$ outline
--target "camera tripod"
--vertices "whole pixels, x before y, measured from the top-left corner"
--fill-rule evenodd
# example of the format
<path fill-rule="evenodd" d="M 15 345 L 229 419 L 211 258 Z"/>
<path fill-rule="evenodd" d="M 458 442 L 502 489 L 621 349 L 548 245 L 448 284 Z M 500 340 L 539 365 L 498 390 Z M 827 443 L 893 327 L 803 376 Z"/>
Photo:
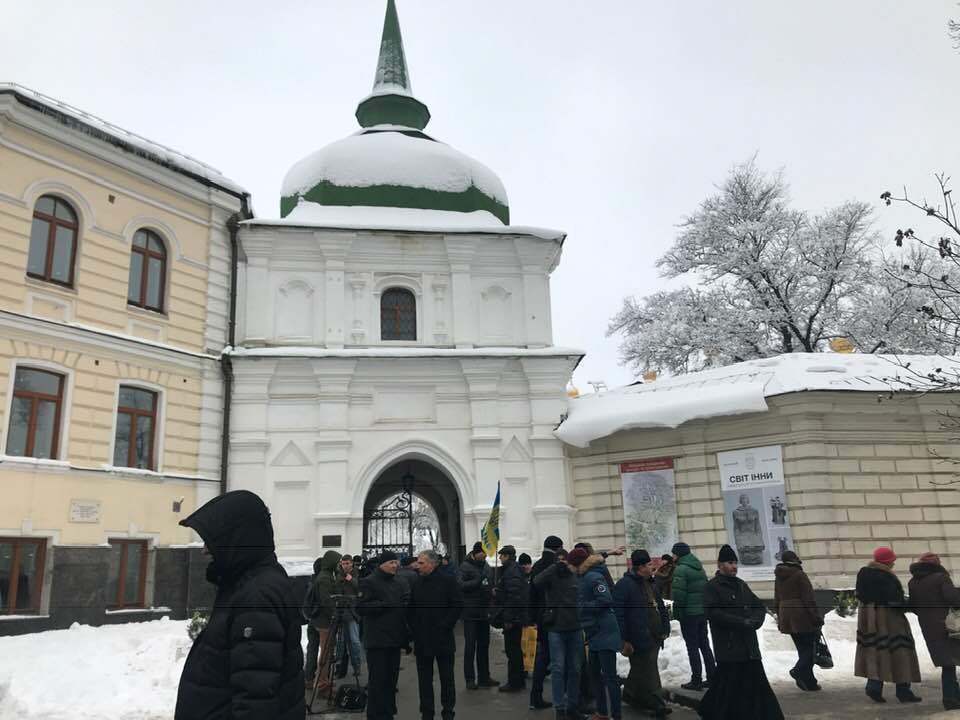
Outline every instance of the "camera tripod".
<path fill-rule="evenodd" d="M 307 706 L 307 715 L 314 715 L 322 714 L 336 710 L 333 706 L 335 689 L 335 650 L 344 639 L 344 628 L 341 610 L 337 609 L 333 614 L 319 657 L 310 700 Z M 313 707 L 318 695 L 325 695 L 327 700 L 327 708 L 315 711 Z"/>
<path fill-rule="evenodd" d="M 336 680 L 337 652 L 340 648 L 345 653 L 349 653 L 347 646 L 349 639 L 346 633 L 346 628 L 343 618 L 345 609 L 337 607 L 334 612 L 320 653 L 310 701 L 307 705 L 307 715 L 317 715 L 345 711 L 341 708 L 335 706 L 336 688 Z M 326 707 L 315 711 L 313 707 L 318 696 L 326 696 Z M 355 680 L 359 687 L 359 676 L 355 675 Z M 335 601 L 342 596 L 334 596 Z"/>

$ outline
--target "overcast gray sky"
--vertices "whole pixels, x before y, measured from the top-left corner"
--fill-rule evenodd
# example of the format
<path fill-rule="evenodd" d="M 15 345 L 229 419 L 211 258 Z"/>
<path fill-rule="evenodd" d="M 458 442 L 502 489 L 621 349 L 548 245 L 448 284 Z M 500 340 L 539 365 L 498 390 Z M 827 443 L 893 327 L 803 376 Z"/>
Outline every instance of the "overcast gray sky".
<path fill-rule="evenodd" d="M 876 201 L 882 189 L 909 186 L 916 194 L 933 194 L 933 171 L 960 171 L 956 132 L 960 108 L 956 87 L 960 58 L 946 33 L 946 20 L 960 15 L 955 0 L 861 0 L 682 2 L 515 0 L 397 0 L 414 92 L 433 112 L 427 132 L 491 166 L 506 184 L 514 223 L 559 228 L 570 233 L 552 286 L 555 342 L 588 351 L 575 381 L 602 379 L 612 386 L 631 381 L 631 374 L 618 364 L 616 338 L 605 339 L 606 323 L 628 293 L 646 294 L 663 285 L 652 263 L 672 241 L 676 224 L 722 180 L 731 166 L 757 153 L 761 168 L 785 168 L 797 206 L 816 211 L 848 199 Z M 20 82 L 213 165 L 252 191 L 258 216 L 277 217 L 281 179 L 294 161 L 356 130 L 354 107 L 372 86 L 385 0 L 233 1 L 166 0 L 157 3 L 21 1 L 8 3 L 0 52 L 0 80 Z M 888 234 L 902 223 L 923 229 L 921 220 L 877 205 L 877 228 Z"/>

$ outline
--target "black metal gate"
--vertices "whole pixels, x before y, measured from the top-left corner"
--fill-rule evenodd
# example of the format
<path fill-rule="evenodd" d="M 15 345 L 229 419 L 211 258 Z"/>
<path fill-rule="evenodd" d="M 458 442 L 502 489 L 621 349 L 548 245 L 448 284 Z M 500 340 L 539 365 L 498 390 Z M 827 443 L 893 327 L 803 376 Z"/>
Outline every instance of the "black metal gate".
<path fill-rule="evenodd" d="M 413 555 L 413 512 L 412 491 L 406 488 L 382 504 L 366 512 L 364 516 L 364 557 L 376 556 L 387 550 L 402 555 Z"/>

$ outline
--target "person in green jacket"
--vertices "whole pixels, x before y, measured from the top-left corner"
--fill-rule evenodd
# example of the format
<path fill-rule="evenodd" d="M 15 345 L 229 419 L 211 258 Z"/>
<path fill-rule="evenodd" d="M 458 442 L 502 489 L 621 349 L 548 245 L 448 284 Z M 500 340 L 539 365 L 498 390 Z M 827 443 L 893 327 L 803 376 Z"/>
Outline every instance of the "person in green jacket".
<path fill-rule="evenodd" d="M 703 566 L 697 557 L 691 553 L 690 548 L 686 543 L 677 542 L 671 550 L 676 562 L 672 582 L 673 617 L 680 622 L 681 632 L 686 645 L 691 671 L 691 681 L 680 686 L 684 689 L 701 691 L 708 686 L 716 667 L 715 659 L 709 643 L 703 600 L 707 579 Z M 706 683 L 702 675 L 704 663 L 706 667 Z M 701 664 L 701 653 L 704 660 Z"/>

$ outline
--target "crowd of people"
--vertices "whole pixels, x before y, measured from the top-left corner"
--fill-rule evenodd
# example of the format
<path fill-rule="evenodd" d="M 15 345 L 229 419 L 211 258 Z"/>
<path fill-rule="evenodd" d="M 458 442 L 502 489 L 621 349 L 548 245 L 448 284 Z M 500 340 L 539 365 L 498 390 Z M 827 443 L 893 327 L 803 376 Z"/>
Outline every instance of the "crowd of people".
<path fill-rule="evenodd" d="M 345 677 L 350 664 L 356 677 L 367 666 L 367 719 L 386 720 L 397 716 L 397 690 L 402 653 L 415 653 L 421 720 L 432 720 L 436 714 L 434 668 L 439 679 L 440 718 L 452 720 L 455 712 L 456 624 L 463 622 L 464 648 L 462 670 L 468 692 L 495 687 L 502 693 L 526 693 L 530 709 L 553 709 L 557 720 L 621 718 L 624 703 L 656 718 L 672 714 L 658 672 L 658 655 L 670 634 L 669 598 L 687 650 L 692 677 L 681 686 L 705 720 L 776 720 L 784 716 L 765 673 L 757 633 L 769 612 L 775 614 L 780 632 L 792 636 L 798 659 L 789 674 L 805 693 L 821 690 L 814 672 L 824 616 L 797 553 L 785 550 L 776 569 L 774 604 L 769 610 L 738 575 L 738 554 L 728 545 L 721 547 L 712 579 L 686 543 L 674 544 L 671 554 L 654 560 L 643 548 L 630 554 L 627 572 L 614 582 L 605 559 L 625 551 L 596 552 L 587 542 L 566 550 L 560 537 L 548 536 L 536 563 L 508 545 L 500 548 L 496 573 L 478 542 L 458 568 L 431 549 L 404 560 L 388 550 L 358 566 L 358 558 L 329 551 L 319 558 L 300 614 L 296 612 L 290 582 L 276 559 L 269 513 L 257 496 L 240 490 L 214 499 L 182 522 L 200 535 L 212 559 L 206 575 L 218 590 L 208 627 L 198 637 L 185 664 L 177 700 L 176 720 L 237 717 L 291 720 L 305 717 L 304 684 L 311 688 L 315 675 Z M 941 668 L 944 709 L 960 709 L 956 667 L 960 659 L 960 638 L 951 635 L 946 625 L 949 609 L 960 607 L 960 594 L 937 555 L 927 552 L 910 566 L 909 597 L 893 571 L 897 558 L 892 549 L 880 546 L 857 576 L 856 595 L 859 602 L 855 675 L 866 679 L 865 694 L 873 702 L 885 702 L 884 683 L 893 683 L 899 703 L 920 703 L 910 684 L 921 680 L 916 645 L 905 613 L 915 612 L 933 664 Z M 490 676 L 490 627 L 502 630 L 508 675 L 501 683 Z M 520 637 L 528 626 L 538 631 L 532 672 L 525 672 Z M 307 623 L 308 649 L 305 667 L 300 643 L 301 620 Z M 617 677 L 617 654 L 630 658 L 627 678 Z M 552 699 L 542 696 L 548 672 Z"/>

